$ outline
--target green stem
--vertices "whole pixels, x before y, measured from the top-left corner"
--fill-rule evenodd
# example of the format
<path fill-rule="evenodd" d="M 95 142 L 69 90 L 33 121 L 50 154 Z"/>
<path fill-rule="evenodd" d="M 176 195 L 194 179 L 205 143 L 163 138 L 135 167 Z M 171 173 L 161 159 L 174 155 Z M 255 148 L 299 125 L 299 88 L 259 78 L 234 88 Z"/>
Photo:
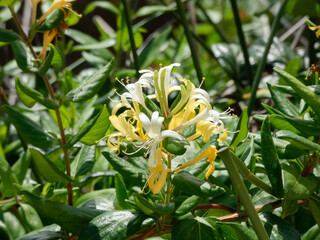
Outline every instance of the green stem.
<path fill-rule="evenodd" d="M 250 117 L 251 111 L 252 111 L 256 96 L 256 92 L 262 76 L 262 73 L 265 67 L 267 59 L 268 54 L 275 35 L 276 30 L 279 24 L 280 20 L 285 8 L 286 4 L 288 0 L 283 0 L 281 4 L 281 6 L 277 15 L 275 19 L 272 24 L 271 31 L 269 38 L 264 51 L 263 56 L 259 63 L 256 74 L 255 74 L 253 82 L 251 94 L 248 106 L 248 113 Z"/>
<path fill-rule="evenodd" d="M 256 176 L 249 170 L 247 168 L 243 162 L 231 151 L 230 150 L 229 154 L 232 158 L 233 162 L 236 166 L 239 172 L 242 176 L 243 178 L 271 195 L 276 196 L 271 186 L 266 183 Z"/>
<path fill-rule="evenodd" d="M 64 133 L 64 129 L 61 117 L 60 110 L 56 108 L 55 112 L 60 132 L 62 144 L 61 145 L 62 148 L 64 153 L 65 163 L 67 174 L 71 178 L 70 161 L 69 154 L 68 150 L 63 147 L 66 143 L 65 135 Z M 14 10 L 13 7 L 9 7 L 10 10 L 14 20 L 23 39 L 26 44 L 30 50 L 33 56 L 36 61 L 35 61 L 39 68 L 41 65 L 39 60 L 28 38 L 24 32 Z M 44 75 L 43 78 L 44 81 L 47 89 L 51 97 L 55 102 L 57 100 L 56 99 L 54 91 L 46 75 Z M 68 196 L 68 203 L 69 205 L 73 205 L 72 191 L 73 186 L 71 181 L 67 184 Z"/>
<path fill-rule="evenodd" d="M 201 2 L 201 0 L 197 0 L 196 3 L 197 5 L 200 9 L 204 15 L 207 21 L 211 24 L 218 34 L 223 42 L 228 43 L 229 43 L 229 42 L 221 29 L 216 23 L 214 23 L 207 13 L 207 12 L 203 6 Z"/>
<path fill-rule="evenodd" d="M 183 26 L 188 43 L 190 48 L 191 54 L 196 71 L 198 79 L 198 83 L 200 83 L 202 81 L 203 75 L 201 70 L 199 58 L 197 54 L 193 39 L 189 27 L 184 9 L 183 5 L 181 1 L 182 0 L 176 0 L 177 6 L 177 8 L 179 12 L 181 22 Z"/>
<path fill-rule="evenodd" d="M 218 153 L 218 154 L 224 163 L 226 167 L 234 187 L 246 212 L 251 221 L 253 228 L 257 235 L 260 240 L 269 240 L 268 234 L 267 233 L 263 225 L 253 204 L 250 196 L 239 174 L 237 167 L 234 163 L 234 161 L 229 148 L 222 148 Z"/>
<path fill-rule="evenodd" d="M 241 21 L 239 16 L 237 4 L 236 0 L 230 0 L 231 2 L 234 18 L 237 30 L 237 32 L 239 40 L 243 54 L 245 62 L 245 65 L 248 77 L 249 82 L 252 83 L 253 81 L 253 76 L 249 58 L 249 56 L 246 43 L 245 40 L 244 34 L 242 28 Z"/>
<path fill-rule="evenodd" d="M 124 11 L 124 16 L 126 21 L 129 37 L 132 53 L 133 54 L 134 64 L 136 72 L 136 76 L 138 79 L 139 75 L 139 69 L 140 71 L 139 61 L 136 48 L 133 32 L 132 28 L 131 19 L 129 13 L 128 5 L 127 4 L 127 0 L 122 0 Z"/>
<path fill-rule="evenodd" d="M 170 203 L 171 197 L 171 174 L 173 173 L 169 172 L 167 176 L 167 190 L 166 192 L 164 204 L 168 205 Z M 172 156 L 170 153 L 168 154 L 167 165 L 168 169 L 171 169 L 171 164 Z"/>

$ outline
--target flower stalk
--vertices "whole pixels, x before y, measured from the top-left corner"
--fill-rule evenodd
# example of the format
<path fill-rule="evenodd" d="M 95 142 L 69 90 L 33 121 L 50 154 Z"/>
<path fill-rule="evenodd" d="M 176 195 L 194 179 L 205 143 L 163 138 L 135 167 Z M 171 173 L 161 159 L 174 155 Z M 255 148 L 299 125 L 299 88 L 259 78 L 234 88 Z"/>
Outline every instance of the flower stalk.
<path fill-rule="evenodd" d="M 228 148 L 222 148 L 218 153 L 223 162 L 226 167 L 236 192 L 237 193 L 244 208 L 247 214 L 250 219 L 253 226 L 253 228 L 257 235 L 260 240 L 269 240 L 268 234 L 267 233 L 263 225 L 253 204 L 250 196 L 239 174 L 237 167 L 234 162 L 233 158 L 231 154 L 231 150 Z"/>

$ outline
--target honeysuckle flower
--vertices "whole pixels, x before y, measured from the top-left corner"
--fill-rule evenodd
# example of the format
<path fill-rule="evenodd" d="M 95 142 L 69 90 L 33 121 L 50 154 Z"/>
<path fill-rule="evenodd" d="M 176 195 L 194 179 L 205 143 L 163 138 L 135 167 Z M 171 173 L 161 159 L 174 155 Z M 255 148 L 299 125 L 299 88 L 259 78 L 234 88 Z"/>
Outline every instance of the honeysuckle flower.
<path fill-rule="evenodd" d="M 318 37 L 319 39 L 320 33 L 320 25 L 316 26 L 309 26 L 309 29 L 313 31 L 315 31 L 317 39 Z"/>
<path fill-rule="evenodd" d="M 148 161 L 149 168 L 150 167 L 156 167 L 157 163 L 157 150 L 160 146 L 160 143 L 163 138 L 168 137 L 176 138 L 177 139 L 182 140 L 184 139 L 181 135 L 176 132 L 169 130 L 165 130 L 161 131 L 161 127 L 164 120 L 164 117 L 160 117 L 158 112 L 154 112 L 151 118 L 151 122 L 149 119 L 144 113 L 140 113 L 139 118 L 140 116 L 140 121 L 142 122 L 143 126 L 147 133 L 150 138 L 150 155 Z"/>
<path fill-rule="evenodd" d="M 141 70 L 142 75 L 137 82 L 124 84 L 123 81 L 120 81 L 127 91 L 120 95 L 120 101 L 113 109 L 111 113 L 110 120 L 113 125 L 118 132 L 109 135 L 107 143 L 110 148 L 119 152 L 122 141 L 132 142 L 138 149 L 135 153 L 139 151 L 143 148 L 148 150 L 144 153 L 148 156 L 149 177 L 143 189 L 147 186 L 155 194 L 160 192 L 166 182 L 168 174 L 172 169 L 168 168 L 169 164 L 174 154 L 169 152 L 164 146 L 163 139 L 169 137 L 181 140 L 185 140 L 181 133 L 184 128 L 191 125 L 196 124 L 196 131 L 188 140 L 194 140 L 203 135 L 203 142 L 208 142 L 212 134 L 222 134 L 217 141 L 224 141 L 227 136 L 227 132 L 224 127 L 222 120 L 228 112 L 220 113 L 212 109 L 210 102 L 210 96 L 206 91 L 195 87 L 193 83 L 189 80 L 181 78 L 175 79 L 171 77 L 171 72 L 174 66 L 181 66 L 176 63 L 168 66 L 160 68 L 159 71 Z M 215 146 L 211 145 L 194 159 L 180 166 L 172 171 L 177 171 L 194 164 L 204 158 L 208 158 L 209 166 L 206 176 L 208 178 L 212 173 L 214 169 L 213 163 L 217 155 L 217 150 Z M 168 97 L 172 92 L 176 92 L 177 97 L 170 106 Z M 134 153 L 122 152 L 129 155 Z"/>
<path fill-rule="evenodd" d="M 54 1 L 50 7 L 40 18 L 37 23 L 40 24 L 54 11 L 57 9 L 61 9 L 65 8 L 72 12 L 73 11 L 72 8 L 71 2 L 73 2 L 76 0 L 54 0 Z"/>

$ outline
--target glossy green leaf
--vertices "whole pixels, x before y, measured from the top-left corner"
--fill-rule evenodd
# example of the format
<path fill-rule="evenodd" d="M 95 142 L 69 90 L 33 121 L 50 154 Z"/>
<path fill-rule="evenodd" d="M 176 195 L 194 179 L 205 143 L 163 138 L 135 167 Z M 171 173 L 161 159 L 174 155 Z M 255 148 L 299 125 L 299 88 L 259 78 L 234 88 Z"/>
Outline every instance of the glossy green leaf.
<path fill-rule="evenodd" d="M 38 231 L 35 231 L 30 233 L 23 237 L 18 239 L 19 240 L 40 240 L 38 239 L 45 240 L 58 240 L 63 239 L 64 235 L 64 233 L 59 231 L 58 232 L 46 230 L 42 230 Z"/>
<path fill-rule="evenodd" d="M 306 149 L 316 151 L 320 151 L 320 145 L 316 143 L 312 142 L 306 138 L 298 135 L 289 131 L 285 130 L 281 130 L 281 131 L 276 132 L 275 137 L 282 139 L 285 139 L 291 142 L 297 147 L 301 149 Z"/>
<path fill-rule="evenodd" d="M 185 200 L 184 200 L 180 206 L 176 209 L 175 214 L 176 215 L 181 216 L 179 215 L 184 215 L 188 213 L 194 209 L 200 201 L 202 198 L 202 197 L 194 195 L 190 197 L 189 197 Z"/>
<path fill-rule="evenodd" d="M 299 95 L 291 88 L 293 87 L 288 86 L 278 85 L 274 85 L 271 87 L 281 92 L 292 95 L 293 96 L 298 97 Z M 318 95 L 320 95 L 320 86 L 318 85 L 313 85 L 309 86 L 306 86 L 307 88 L 313 92 Z"/>
<path fill-rule="evenodd" d="M 94 164 L 95 157 L 96 151 L 96 146 L 94 145 L 92 146 L 83 146 L 79 152 L 76 156 L 71 165 L 71 176 L 76 177 L 86 174 L 87 172 L 91 170 Z"/>
<path fill-rule="evenodd" d="M 44 22 L 41 24 L 37 30 L 37 31 L 42 32 L 48 31 L 54 28 L 58 27 L 62 20 L 65 16 L 64 12 L 62 10 L 58 9 L 59 10 L 56 10 L 46 18 Z"/>
<path fill-rule="evenodd" d="M 51 49 L 49 53 L 45 59 L 45 60 L 40 67 L 38 71 L 39 76 L 43 77 L 47 72 L 49 69 L 53 59 L 54 55 L 54 51 Z"/>
<path fill-rule="evenodd" d="M 0 220 L 0 239 L 5 240 L 11 240 L 10 235 L 10 234 L 6 225 Z"/>
<path fill-rule="evenodd" d="M 161 46 L 165 44 L 166 44 L 168 38 L 172 28 L 171 27 L 167 27 L 166 29 L 159 33 L 154 35 L 154 37 L 152 41 L 146 46 L 139 56 L 139 63 L 141 64 L 141 68 L 145 68 L 147 67 L 158 57 L 162 50 Z M 137 12 L 138 15 L 138 12 L 143 8 L 139 8 L 141 9 Z M 164 6 L 162 6 L 166 8 L 168 7 Z M 154 7 L 156 6 L 152 6 L 150 7 Z"/>
<path fill-rule="evenodd" d="M 281 130 L 287 130 L 291 131 L 295 133 L 300 133 L 300 131 L 298 130 L 292 125 L 281 115 L 275 114 L 273 114 L 269 116 L 270 123 L 272 127 Z M 260 122 L 262 122 L 266 119 L 267 115 L 254 115 L 254 119 L 255 119 Z M 270 107 L 267 107 L 267 111 L 270 111 Z M 263 106 L 265 106 L 264 104 Z"/>
<path fill-rule="evenodd" d="M 58 48 L 54 45 L 53 44 L 49 44 L 50 47 L 54 54 L 53 53 L 53 58 L 51 62 L 51 65 L 56 68 L 59 69 L 62 67 L 63 63 L 63 58 L 62 54 Z"/>
<path fill-rule="evenodd" d="M 289 117 L 283 116 L 283 118 L 298 130 L 302 133 L 306 134 L 310 136 L 320 136 L 320 127 L 319 123 L 312 119 L 313 120 L 306 120 L 298 118 Z"/>
<path fill-rule="evenodd" d="M 284 199 L 282 202 L 282 212 L 281 216 L 283 219 L 290 215 L 292 215 L 298 211 L 299 209 L 299 207 L 296 200 L 290 200 Z"/>
<path fill-rule="evenodd" d="M 102 200 L 98 202 L 102 204 L 105 206 L 101 207 L 100 207 L 96 205 L 97 209 L 102 209 L 100 210 L 108 211 L 115 210 L 115 207 L 116 209 L 118 202 L 117 204 L 116 192 L 114 188 L 109 188 L 107 189 L 97 190 L 90 192 L 87 193 L 81 196 L 75 201 L 74 205 L 77 206 L 87 206 L 91 203 L 95 203 L 97 202 L 93 200 Z"/>
<path fill-rule="evenodd" d="M 310 178 L 301 176 L 301 172 L 300 174 L 293 165 L 283 164 L 282 163 L 282 167 L 284 176 L 284 198 L 288 200 L 294 200 L 307 199 L 315 190 L 317 186 L 317 182 L 310 179 Z"/>
<path fill-rule="evenodd" d="M 2 213 L 2 219 L 4 220 L 4 224 L 6 225 L 11 237 L 10 239 L 17 239 L 20 237 L 25 235 L 26 233 L 25 229 L 22 225 L 20 221 L 18 219 L 16 215 L 15 215 L 11 212 L 7 211 L 7 212 Z"/>
<path fill-rule="evenodd" d="M 307 104 L 313 109 L 318 116 L 320 116 L 320 98 L 315 93 L 310 90 L 302 83 L 297 79 L 291 75 L 282 70 L 278 68 L 274 68 L 274 71 L 279 75 L 284 78 L 287 83 L 291 86 L 300 97 L 304 99 Z"/>
<path fill-rule="evenodd" d="M 0 173 L 1 181 L 0 185 L 1 189 L 1 193 L 6 197 L 10 197 L 14 196 L 16 192 L 15 183 L 18 183 L 18 179 L 17 178 L 13 172 L 8 162 L 0 155 Z"/>
<path fill-rule="evenodd" d="M 0 6 L 9 6 L 14 5 L 12 4 L 16 2 L 20 0 L 0 0 Z"/>
<path fill-rule="evenodd" d="M 309 200 L 309 204 L 311 211 L 312 214 L 317 223 L 317 224 L 320 229 L 320 199 L 316 197 L 311 197 Z"/>
<path fill-rule="evenodd" d="M 145 215 L 131 211 L 124 210 L 122 211 L 118 211 L 106 212 L 98 216 L 92 220 L 79 237 L 79 240 L 100 240 L 102 239 L 107 240 L 122 239 L 126 239 L 133 235 L 139 231 L 149 226 L 153 223 L 152 219 Z"/>
<path fill-rule="evenodd" d="M 195 217 L 197 218 L 193 218 L 180 220 L 174 225 L 172 232 L 172 240 L 182 240 L 180 239 L 189 240 L 210 240 L 215 239 L 215 234 L 213 229 L 211 225 L 207 222 L 205 218 L 199 217 Z"/>
<path fill-rule="evenodd" d="M 81 103 L 86 101 L 93 97 L 98 91 L 100 91 L 103 84 L 107 79 L 109 75 L 113 68 L 114 62 L 114 60 L 111 60 L 108 64 L 101 68 L 91 76 L 90 76 L 78 84 L 79 85 L 67 94 L 68 99 L 74 102 Z"/>
<path fill-rule="evenodd" d="M 19 68 L 23 70 L 27 70 L 29 68 L 28 64 L 27 55 L 26 51 L 22 44 L 19 40 L 14 40 L 16 41 L 11 42 L 11 46 L 14 56 L 15 59 Z"/>
<path fill-rule="evenodd" d="M 22 223 L 28 232 L 39 229 L 43 227 L 42 222 L 39 216 L 33 207 L 27 204 L 21 203 L 20 202 L 20 206 L 18 209 L 19 216 Z"/>
<path fill-rule="evenodd" d="M 52 161 L 47 158 L 41 153 L 35 149 L 30 149 L 30 150 L 35 166 L 39 172 L 41 176 L 49 182 L 61 182 L 67 185 L 68 183 L 72 181 L 73 180 L 69 177 L 58 168 Z"/>
<path fill-rule="evenodd" d="M 165 204 L 157 203 L 157 204 L 146 199 L 141 195 L 137 194 L 136 193 L 134 198 L 136 203 L 139 208 L 139 206 L 143 206 L 146 208 L 150 209 L 151 211 L 152 212 L 163 215 L 170 215 L 175 209 L 175 204 L 173 203 Z"/>
<path fill-rule="evenodd" d="M 102 109 L 95 117 L 90 120 L 88 124 L 84 127 L 77 133 L 65 144 L 65 148 L 68 149 L 70 148 L 86 135 L 94 126 L 97 123 L 100 116 L 104 109 Z M 101 125 L 101 120 L 98 126 L 100 129 Z"/>
<path fill-rule="evenodd" d="M 115 182 L 115 186 L 117 199 L 119 206 L 123 209 L 129 209 L 129 207 L 127 203 L 126 204 L 126 199 L 130 199 L 129 198 L 126 186 L 123 180 L 121 175 L 118 172 L 115 176 L 114 180 Z"/>
<path fill-rule="evenodd" d="M 139 9 L 136 13 L 135 16 L 138 17 L 142 17 L 155 14 L 158 13 L 163 13 L 167 12 L 172 11 L 175 9 L 175 4 L 172 4 L 167 6 L 163 5 L 154 5 L 144 6 L 140 8 Z"/>
<path fill-rule="evenodd" d="M 0 28 L 0 42 L 11 42 L 19 39 L 20 37 L 20 35 L 16 33 L 11 30 L 7 30 L 7 29 Z"/>
<path fill-rule="evenodd" d="M 110 126 L 109 113 L 107 108 L 106 105 L 104 105 L 102 111 L 99 116 L 98 118 L 92 127 L 80 140 L 81 143 L 88 145 L 93 145 L 102 138 L 103 138 L 109 127 Z"/>
<path fill-rule="evenodd" d="M 258 239 L 255 233 L 252 229 L 245 226 L 239 223 L 229 223 L 217 222 L 216 225 L 219 229 L 221 232 L 222 230 L 223 239 L 228 239 L 247 240 L 258 240 Z"/>
<path fill-rule="evenodd" d="M 282 159 L 294 159 L 306 154 L 306 152 L 305 151 L 300 149 L 295 146 L 290 142 L 286 140 L 273 137 L 273 141 L 276 148 L 277 153 L 279 158 Z M 254 141 L 261 146 L 262 146 L 261 137 L 262 136 L 255 134 L 251 134 L 255 136 Z"/>
<path fill-rule="evenodd" d="M 93 2 L 89 2 L 86 6 L 83 13 L 86 15 L 90 13 L 95 10 L 95 8 L 99 7 L 100 8 L 107 10 L 116 14 L 119 14 L 119 11 L 117 7 L 110 2 L 98 1 L 91 1 Z"/>
<path fill-rule="evenodd" d="M 248 132 L 248 124 L 249 118 L 248 113 L 248 109 L 246 106 L 243 111 L 238 123 L 236 130 L 239 131 L 235 133 L 232 139 L 230 146 L 230 148 L 234 150 L 240 142 L 244 140 L 247 136 Z"/>
<path fill-rule="evenodd" d="M 270 240 L 301 240 L 300 235 L 297 230 L 283 219 L 273 214 L 269 213 L 265 213 L 260 217 L 263 222 L 264 220 L 264 226 L 269 236 Z"/>
<path fill-rule="evenodd" d="M 23 154 L 12 166 L 12 171 L 15 175 L 16 176 L 19 183 L 22 184 L 25 178 L 30 165 L 31 159 L 31 155 L 29 150 L 23 153 Z"/>
<path fill-rule="evenodd" d="M 201 196 L 214 197 L 218 196 L 224 193 L 225 191 L 224 189 L 220 187 L 200 179 L 194 176 L 188 172 L 180 172 L 175 174 L 174 175 L 172 181 L 172 182 L 176 189 L 188 194 L 193 195 Z"/>
<path fill-rule="evenodd" d="M 22 84 L 19 78 L 20 77 L 16 77 L 16 86 L 17 92 L 21 101 L 28 107 L 33 107 L 33 105 L 37 102 L 46 107 L 54 110 L 59 108 L 59 104 L 55 101 L 48 98 L 45 98 L 41 93 L 34 89 L 29 87 L 26 85 Z"/>
<path fill-rule="evenodd" d="M 103 212 L 98 210 L 86 208 L 76 208 L 71 206 L 58 203 L 41 198 L 31 193 L 26 191 L 22 191 L 21 194 L 26 201 L 35 208 L 35 209 L 41 217 L 52 223 L 56 223 L 62 227 L 65 230 L 74 234 L 79 235 L 92 219 L 99 215 Z"/>
<path fill-rule="evenodd" d="M 115 170 L 116 170 L 125 178 L 129 180 L 134 184 L 136 184 L 140 186 L 144 185 L 147 179 L 148 175 L 148 173 L 137 167 L 132 164 L 126 160 L 115 155 L 115 154 L 108 152 L 104 151 L 106 152 L 102 152 L 103 156 L 105 157 Z"/>
<path fill-rule="evenodd" d="M 274 102 L 277 108 L 284 114 L 289 115 L 287 116 L 299 117 L 299 112 L 298 108 L 291 103 L 284 95 L 273 89 L 271 85 L 269 84 L 267 84 L 269 91 Z"/>
<path fill-rule="evenodd" d="M 315 225 L 309 229 L 306 233 L 304 233 L 301 239 L 302 240 L 320 240 L 320 228 L 317 224 Z"/>
<path fill-rule="evenodd" d="M 281 197 L 283 196 L 283 189 L 282 176 L 280 163 L 275 146 L 274 145 L 272 135 L 271 136 L 270 123 L 268 116 L 264 121 L 262 125 L 261 132 L 261 145 L 262 159 L 270 182 L 276 194 Z"/>
<path fill-rule="evenodd" d="M 189 143 L 189 142 L 185 140 L 179 140 L 175 138 L 167 137 L 162 141 L 164 149 L 166 150 L 170 153 L 171 153 L 175 155 L 182 155 L 186 152 L 187 148 L 186 150 L 185 146 L 190 144 Z"/>

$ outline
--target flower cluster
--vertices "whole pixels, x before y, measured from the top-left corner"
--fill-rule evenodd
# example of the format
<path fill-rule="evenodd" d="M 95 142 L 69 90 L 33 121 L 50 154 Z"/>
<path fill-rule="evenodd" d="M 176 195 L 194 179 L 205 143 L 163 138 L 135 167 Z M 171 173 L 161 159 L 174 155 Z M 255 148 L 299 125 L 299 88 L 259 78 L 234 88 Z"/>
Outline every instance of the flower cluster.
<path fill-rule="evenodd" d="M 210 164 L 209 169 L 206 175 L 207 178 L 211 175 L 214 169 L 213 161 L 215 160 L 217 151 L 215 146 L 211 146 L 196 158 L 175 169 L 168 169 L 167 159 L 172 157 L 171 153 L 164 148 L 163 140 L 168 137 L 178 140 L 185 140 L 185 137 L 180 132 L 189 125 L 196 125 L 196 132 L 186 140 L 191 141 L 203 136 L 203 142 L 208 142 L 212 134 L 221 134 L 219 141 L 224 141 L 227 136 L 227 132 L 222 121 L 223 115 L 211 108 L 209 95 L 205 90 L 195 87 L 193 83 L 189 80 L 180 78 L 175 78 L 171 76 L 172 68 L 181 65 L 176 63 L 165 67 L 160 68 L 159 71 L 141 70 L 142 75 L 137 82 L 128 84 L 120 83 L 128 90 L 120 96 L 121 100 L 113 109 L 110 118 L 111 123 L 119 132 L 109 135 L 107 143 L 110 148 L 119 152 L 120 148 L 124 141 L 134 143 L 138 150 L 147 149 L 146 154 L 149 154 L 148 163 L 150 172 L 147 183 L 150 190 L 155 194 L 159 192 L 165 184 L 168 172 L 177 171 L 193 164 L 207 157 Z M 175 93 L 176 97 L 172 104 L 169 104 L 169 95 Z"/>

